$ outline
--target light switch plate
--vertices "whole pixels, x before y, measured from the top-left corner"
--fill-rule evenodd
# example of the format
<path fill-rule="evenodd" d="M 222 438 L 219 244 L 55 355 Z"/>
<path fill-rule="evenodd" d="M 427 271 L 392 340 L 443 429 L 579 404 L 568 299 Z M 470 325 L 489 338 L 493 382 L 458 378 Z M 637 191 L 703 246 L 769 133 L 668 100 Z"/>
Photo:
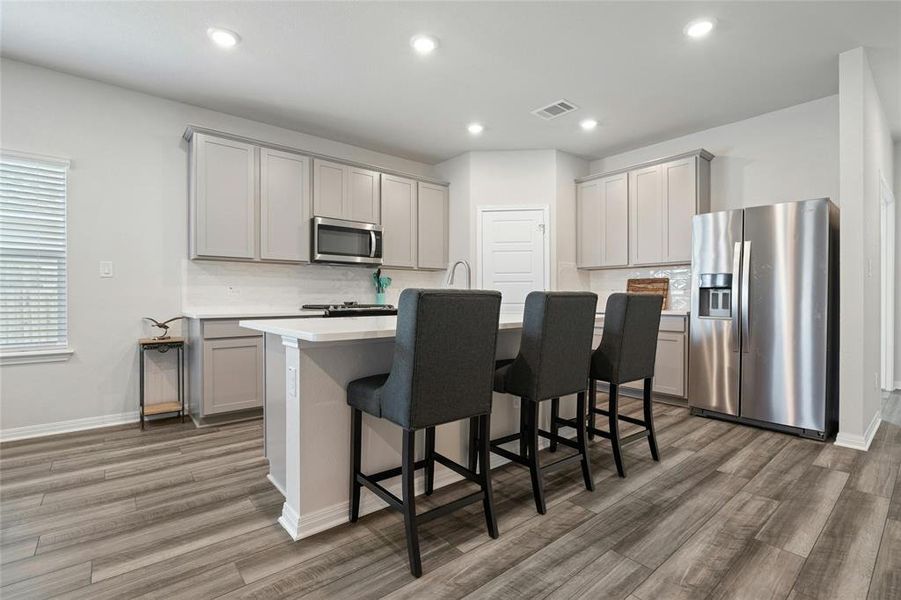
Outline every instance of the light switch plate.
<path fill-rule="evenodd" d="M 99 274 L 101 278 L 111 278 L 114 276 L 113 265 L 113 261 L 100 261 L 99 266 Z"/>

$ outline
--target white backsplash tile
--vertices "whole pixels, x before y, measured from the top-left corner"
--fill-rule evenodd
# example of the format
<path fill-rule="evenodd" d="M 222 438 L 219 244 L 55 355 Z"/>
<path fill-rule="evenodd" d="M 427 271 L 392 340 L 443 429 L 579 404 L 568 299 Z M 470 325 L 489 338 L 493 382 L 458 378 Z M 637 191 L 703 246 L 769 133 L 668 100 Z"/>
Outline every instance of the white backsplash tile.
<path fill-rule="evenodd" d="M 281 309 L 295 309 L 304 304 L 355 300 L 362 303 L 375 302 L 375 289 L 370 278 L 375 268 L 316 265 L 291 265 L 192 260 L 184 259 L 182 266 L 182 307 L 194 309 L 209 307 L 247 307 Z M 409 287 L 439 288 L 444 286 L 446 271 L 432 272 L 383 269 L 383 274 L 391 277 L 393 281 L 386 294 L 387 302 L 396 304 L 402 290 Z"/>
<path fill-rule="evenodd" d="M 591 290 L 599 295 L 598 306 L 605 306 L 608 296 L 613 293 L 626 291 L 628 278 L 653 278 L 666 277 L 670 279 L 669 300 L 667 309 L 678 310 L 688 310 L 690 306 L 690 293 L 691 271 L 690 265 L 677 265 L 668 267 L 611 269 L 597 270 L 591 272 L 590 280 Z"/>

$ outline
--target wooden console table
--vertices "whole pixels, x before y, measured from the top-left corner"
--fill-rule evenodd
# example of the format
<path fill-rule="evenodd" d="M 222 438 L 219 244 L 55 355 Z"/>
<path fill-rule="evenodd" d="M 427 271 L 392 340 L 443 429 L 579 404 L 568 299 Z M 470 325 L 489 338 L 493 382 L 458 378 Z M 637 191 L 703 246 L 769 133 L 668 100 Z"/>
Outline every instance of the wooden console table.
<path fill-rule="evenodd" d="M 139 340 L 140 354 L 140 411 L 141 429 L 144 430 L 145 416 L 169 413 L 179 413 L 183 423 L 185 415 L 184 371 L 185 367 L 184 356 L 185 341 L 183 337 L 170 337 L 165 339 L 144 338 Z M 145 364 L 145 355 L 147 350 L 156 350 L 160 353 L 165 353 L 174 348 L 177 353 L 177 401 L 158 403 L 145 406 L 145 386 L 144 382 Z"/>

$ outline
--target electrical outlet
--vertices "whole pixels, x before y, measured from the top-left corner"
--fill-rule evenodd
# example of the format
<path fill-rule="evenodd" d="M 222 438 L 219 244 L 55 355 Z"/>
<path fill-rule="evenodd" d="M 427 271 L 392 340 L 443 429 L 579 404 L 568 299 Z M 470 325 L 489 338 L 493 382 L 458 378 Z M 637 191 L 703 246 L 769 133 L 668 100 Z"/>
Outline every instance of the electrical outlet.
<path fill-rule="evenodd" d="M 296 368 L 292 366 L 288 368 L 287 387 L 288 396 L 292 398 L 296 397 L 297 393 L 297 372 Z"/>
<path fill-rule="evenodd" d="M 99 276 L 102 278 L 111 278 L 114 276 L 113 265 L 113 261 L 99 261 Z"/>

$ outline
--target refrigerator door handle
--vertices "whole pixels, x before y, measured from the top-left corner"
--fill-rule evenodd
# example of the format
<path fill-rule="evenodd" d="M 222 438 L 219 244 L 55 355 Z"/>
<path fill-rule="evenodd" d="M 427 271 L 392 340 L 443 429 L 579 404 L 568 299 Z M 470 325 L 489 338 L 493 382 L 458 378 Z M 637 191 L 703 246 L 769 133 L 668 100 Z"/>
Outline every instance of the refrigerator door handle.
<path fill-rule="evenodd" d="M 735 242 L 733 253 L 733 270 L 731 295 L 731 324 L 732 352 L 740 352 L 739 319 L 739 296 L 741 272 L 741 250 L 742 242 Z"/>
<path fill-rule="evenodd" d="M 750 278 L 750 263 L 751 241 L 743 241 L 742 263 L 741 302 L 741 313 L 742 325 L 741 340 L 742 352 L 747 353 L 749 350 L 750 328 L 749 284 Z"/>

